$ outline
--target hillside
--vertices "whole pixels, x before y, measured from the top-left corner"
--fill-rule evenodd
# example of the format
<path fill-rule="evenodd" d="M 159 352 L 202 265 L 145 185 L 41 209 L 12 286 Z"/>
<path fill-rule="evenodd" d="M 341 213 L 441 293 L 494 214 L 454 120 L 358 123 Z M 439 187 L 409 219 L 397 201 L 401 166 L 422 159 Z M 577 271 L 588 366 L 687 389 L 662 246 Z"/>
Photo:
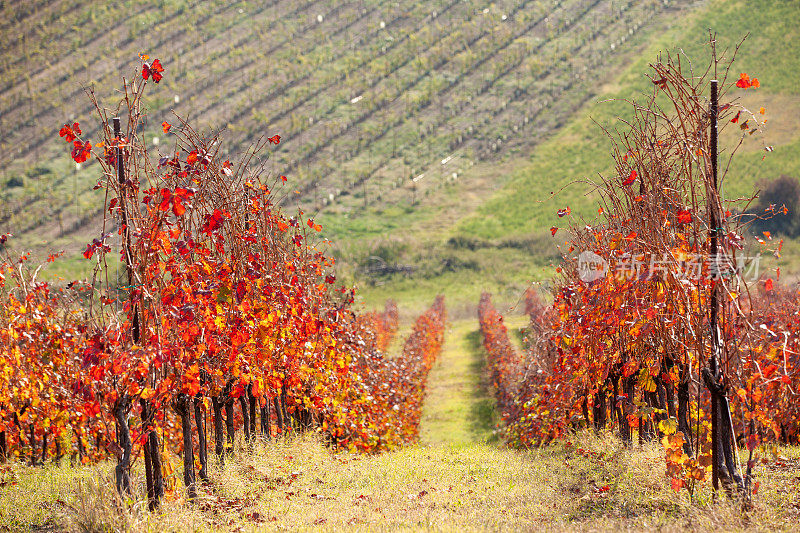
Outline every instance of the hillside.
<path fill-rule="evenodd" d="M 425 300 L 434 286 L 459 301 L 475 301 L 482 287 L 500 291 L 511 304 L 529 279 L 545 279 L 555 250 L 548 230 L 558 205 L 590 208 L 581 188 L 571 188 L 552 201 L 547 195 L 573 180 L 605 169 L 604 138 L 588 117 L 609 121 L 620 106 L 595 104 L 598 99 L 629 96 L 642 88 L 645 65 L 659 51 L 680 46 L 701 62 L 709 26 L 719 31 L 721 40 L 731 44 L 749 30 L 753 34 L 742 52 L 741 69 L 758 72 L 766 88 L 758 95 L 768 108 L 783 111 L 770 116 L 776 150 L 762 165 L 760 152 L 746 148 L 729 190 L 738 193 L 775 172 L 798 175 L 797 136 L 791 118 L 799 115 L 795 83 L 797 54 L 780 53 L 782 48 L 797 49 L 796 5 L 791 2 L 734 2 L 553 0 L 394 2 L 277 1 L 266 7 L 245 2 L 128 1 L 114 8 L 65 0 L 3 3 L 0 115 L 4 135 L 0 142 L 0 233 L 14 232 L 16 247 L 69 251 L 49 275 L 81 276 L 86 264 L 78 253 L 99 231 L 101 197 L 91 190 L 98 177 L 96 164 L 75 169 L 56 133 L 65 120 L 79 120 L 91 139 L 93 118 L 83 87 L 93 86 L 101 102 L 110 100 L 120 78 L 136 70 L 139 52 L 161 59 L 166 75 L 149 100 L 148 135 L 167 154 L 172 140 L 161 132 L 160 123 L 176 114 L 210 130 L 225 129 L 226 151 L 239 153 L 260 136 L 279 134 L 283 138 L 266 163 L 271 173 L 289 176 L 286 202 L 320 215 L 327 236 L 335 240 L 343 276 L 360 281 L 368 304 L 398 293 L 411 302 Z"/>

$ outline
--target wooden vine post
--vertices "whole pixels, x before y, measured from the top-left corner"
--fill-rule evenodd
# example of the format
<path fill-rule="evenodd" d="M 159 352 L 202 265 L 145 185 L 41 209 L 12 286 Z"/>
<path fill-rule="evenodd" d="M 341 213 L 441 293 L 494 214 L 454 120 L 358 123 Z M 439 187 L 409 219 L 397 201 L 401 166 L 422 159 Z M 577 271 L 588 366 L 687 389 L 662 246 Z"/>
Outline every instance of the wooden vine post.
<path fill-rule="evenodd" d="M 712 343 L 708 367 L 703 370 L 703 380 L 711 395 L 712 485 L 715 492 L 719 489 L 720 480 L 729 492 L 733 486 L 741 490 L 744 485 L 735 460 L 735 435 L 732 426 L 729 403 L 726 394 L 726 376 L 722 368 L 721 346 L 719 318 L 721 279 L 711 279 L 710 310 L 709 323 Z M 722 232 L 721 201 L 719 197 L 718 170 L 718 115 L 719 111 L 718 92 L 718 80 L 711 79 L 710 135 L 710 155 L 712 190 L 708 192 L 707 204 L 709 213 L 710 237 L 710 257 L 716 266 L 713 272 L 709 268 L 709 274 L 720 278 L 720 233 Z"/>
<path fill-rule="evenodd" d="M 713 186 L 713 194 L 709 195 L 708 203 L 711 233 L 710 256 L 716 259 L 718 252 L 718 237 L 720 220 L 718 220 L 715 197 L 718 191 L 718 80 L 714 79 L 711 82 L 710 138 L 711 175 Z M 709 367 L 712 379 L 716 382 L 718 381 L 718 351 L 719 347 L 718 328 L 718 284 L 713 279 L 710 300 L 711 304 L 710 317 L 710 324 L 712 344 L 709 362 Z M 719 438 L 718 407 L 712 387 L 708 387 L 712 396 L 711 408 L 712 424 L 712 484 L 715 492 L 718 488 L 719 480 Z"/>
<path fill-rule="evenodd" d="M 132 445 L 128 420 L 131 404 L 131 399 L 127 393 L 122 393 L 116 401 L 113 410 L 116 421 L 118 438 L 118 444 L 121 449 L 115 472 L 117 490 L 121 494 L 130 492 L 130 460 Z M 128 277 L 128 285 L 133 284 L 127 222 L 125 195 L 121 193 L 120 197 L 121 205 L 120 212 L 123 231 L 123 248 Z M 114 136 L 117 141 L 115 152 L 115 160 L 117 171 L 117 176 L 120 186 L 124 190 L 125 179 L 124 154 L 119 145 L 119 140 L 121 136 L 120 118 L 114 117 L 113 122 Z M 138 316 L 135 312 L 135 308 L 131 307 L 131 311 L 134 315 L 133 329 L 132 334 L 135 343 L 138 343 L 139 332 L 138 327 Z"/>

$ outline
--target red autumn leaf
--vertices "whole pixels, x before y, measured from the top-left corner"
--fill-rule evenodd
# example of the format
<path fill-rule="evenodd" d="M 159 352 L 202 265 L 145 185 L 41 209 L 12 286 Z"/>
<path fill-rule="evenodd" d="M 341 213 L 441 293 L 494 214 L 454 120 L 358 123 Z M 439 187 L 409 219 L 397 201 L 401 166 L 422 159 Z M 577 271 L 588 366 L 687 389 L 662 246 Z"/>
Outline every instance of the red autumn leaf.
<path fill-rule="evenodd" d="M 212 215 L 204 215 L 205 221 L 204 225 L 202 226 L 201 231 L 209 234 L 214 231 L 218 229 L 223 225 L 224 221 L 223 213 L 219 209 L 215 209 Z"/>
<path fill-rule="evenodd" d="M 160 194 L 161 192 L 162 200 L 160 204 L 159 203 L 158 209 L 162 211 L 166 211 L 170 209 L 172 194 L 168 189 L 161 189 Z"/>
<path fill-rule="evenodd" d="M 280 135 L 275 135 L 271 137 L 270 137 L 267 139 L 269 143 L 277 145 L 279 144 L 281 139 Z"/>
<path fill-rule="evenodd" d="M 760 485 L 760 481 L 759 483 L 758 481 L 754 483 L 752 491 L 752 494 L 756 494 L 758 492 Z"/>
<path fill-rule="evenodd" d="M 569 206 L 565 207 L 565 208 L 558 210 L 557 214 L 559 218 L 561 218 L 565 216 L 570 214 L 571 210 L 570 210 Z"/>
<path fill-rule="evenodd" d="M 738 123 L 739 120 L 741 115 L 741 110 L 737 112 L 737 113 L 731 120 L 732 123 Z"/>
<path fill-rule="evenodd" d="M 692 222 L 692 217 L 690 211 L 686 210 L 679 210 L 677 214 L 677 218 L 678 222 L 683 224 L 687 224 Z"/>
<path fill-rule="evenodd" d="M 629 175 L 622 183 L 623 186 L 627 186 L 632 184 L 636 179 L 638 176 L 638 174 L 636 170 L 632 170 Z"/>
<path fill-rule="evenodd" d="M 281 175 L 280 177 L 282 181 L 286 182 L 287 181 L 287 177 L 285 175 Z"/>
<path fill-rule="evenodd" d="M 243 281 L 239 281 L 237 284 L 236 289 L 236 293 L 237 299 L 240 303 L 242 301 L 246 293 L 247 287 L 246 283 Z"/>
<path fill-rule="evenodd" d="M 331 284 L 333 284 L 334 283 L 336 278 L 335 277 L 334 275 L 326 275 L 325 279 L 326 283 Z"/>
<path fill-rule="evenodd" d="M 173 196 L 173 201 L 172 210 L 176 217 L 181 216 L 185 213 L 186 207 L 184 206 L 181 198 L 177 196 Z"/>
<path fill-rule="evenodd" d="M 87 259 L 91 259 L 94 253 L 94 249 L 91 244 L 87 244 L 87 249 L 83 252 L 83 256 Z"/>
<path fill-rule="evenodd" d="M 222 165 L 221 169 L 221 173 L 229 177 L 233 174 L 232 165 L 230 161 L 226 160 Z"/>
<path fill-rule="evenodd" d="M 169 122 L 164 121 L 163 123 L 162 121 L 162 129 L 165 134 L 169 132 L 171 128 L 171 124 L 167 123 Z"/>
<path fill-rule="evenodd" d="M 187 157 L 187 164 L 192 165 L 193 165 L 197 162 L 198 158 L 198 153 L 196 150 L 192 150 Z"/>
<path fill-rule="evenodd" d="M 553 236 L 554 236 L 558 230 L 560 228 L 556 227 L 551 227 L 550 229 L 552 237 Z"/>
<path fill-rule="evenodd" d="M 765 379 L 769 379 L 773 373 L 777 370 L 778 366 L 774 364 L 770 364 L 763 369 L 762 374 L 763 375 Z"/>
<path fill-rule="evenodd" d="M 772 291 L 774 287 L 773 280 L 771 279 L 767 279 L 765 282 L 765 288 L 768 292 Z"/>
<path fill-rule="evenodd" d="M 142 67 L 142 76 L 146 81 L 150 76 L 155 83 L 159 83 L 163 77 L 161 73 L 164 69 L 157 58 L 151 63 L 145 62 Z"/>
<path fill-rule="evenodd" d="M 741 73 L 740 75 L 740 79 L 736 81 L 736 86 L 740 88 L 749 88 L 751 84 L 748 73 Z"/>
<path fill-rule="evenodd" d="M 747 440 L 747 448 L 749 451 L 753 451 L 758 445 L 759 439 L 758 441 L 758 436 L 755 434 L 750 434 Z"/>
<path fill-rule="evenodd" d="M 785 375 L 784 374 L 781 378 L 781 382 L 784 384 L 788 385 L 791 384 L 791 379 L 789 376 Z"/>
<path fill-rule="evenodd" d="M 66 124 L 60 129 L 59 134 L 67 142 L 73 142 L 76 138 L 78 136 L 82 134 L 78 123 L 76 122 L 71 126 L 68 124 Z"/>
<path fill-rule="evenodd" d="M 760 87 L 760 81 L 756 78 L 751 79 L 747 73 L 740 73 L 740 79 L 736 83 L 736 87 L 746 89 L 748 89 L 752 87 L 756 88 Z"/>
<path fill-rule="evenodd" d="M 185 212 L 187 206 L 183 204 L 195 194 L 193 190 L 180 187 L 176 187 L 174 192 L 167 189 L 161 189 L 160 194 L 161 192 L 162 199 L 158 207 L 159 210 L 166 211 L 171 208 L 175 216 L 182 216 Z"/>
<path fill-rule="evenodd" d="M 638 234 L 634 231 L 631 231 L 625 238 L 625 239 L 630 241 L 636 238 Z"/>
<path fill-rule="evenodd" d="M 79 140 L 75 140 L 73 146 L 71 154 L 72 157 L 76 163 L 82 163 L 86 161 L 91 154 L 91 144 L 88 140 L 84 145 Z"/>
<path fill-rule="evenodd" d="M 679 479 L 675 478 L 672 478 L 671 483 L 671 488 L 678 493 L 683 486 L 683 481 Z"/>

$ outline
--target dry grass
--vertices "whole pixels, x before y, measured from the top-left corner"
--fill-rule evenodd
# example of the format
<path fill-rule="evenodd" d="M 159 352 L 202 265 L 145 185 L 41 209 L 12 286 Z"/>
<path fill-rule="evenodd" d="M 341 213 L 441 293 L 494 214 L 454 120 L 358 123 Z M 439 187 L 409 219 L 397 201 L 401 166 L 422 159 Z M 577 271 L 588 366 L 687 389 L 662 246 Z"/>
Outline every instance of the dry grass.
<path fill-rule="evenodd" d="M 212 483 L 202 489 L 197 502 L 190 503 L 175 495 L 157 513 L 148 513 L 143 501 L 119 502 L 111 482 L 109 465 L 79 468 L 49 466 L 35 469 L 15 464 L 11 466 L 18 484 L 0 487 L 0 531 L 30 530 L 115 531 L 246 531 L 282 529 L 299 530 L 519 530 L 523 529 L 592 531 L 599 530 L 793 530 L 800 515 L 800 449 L 783 450 L 786 466 L 768 465 L 759 468 L 761 487 L 753 510 L 745 514 L 736 503 L 726 501 L 710 504 L 708 491 L 702 491 L 691 504 L 686 493 L 674 494 L 663 475 L 663 453 L 657 443 L 627 451 L 610 435 L 576 434 L 571 447 L 561 444 L 541 450 L 515 451 L 485 444 L 416 446 L 380 456 L 333 454 L 311 437 L 257 446 L 252 454 L 240 454 L 223 468 L 215 468 Z M 139 494 L 143 493 L 141 471 L 133 476 Z M 576 447 L 593 452 L 587 457 L 575 451 Z"/>

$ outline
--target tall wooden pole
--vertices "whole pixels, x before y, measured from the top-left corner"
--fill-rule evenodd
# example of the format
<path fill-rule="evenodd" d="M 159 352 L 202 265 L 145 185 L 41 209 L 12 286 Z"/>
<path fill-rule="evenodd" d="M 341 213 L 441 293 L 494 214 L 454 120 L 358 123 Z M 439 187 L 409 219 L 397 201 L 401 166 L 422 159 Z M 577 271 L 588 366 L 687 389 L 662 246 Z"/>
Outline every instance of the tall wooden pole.
<path fill-rule="evenodd" d="M 124 392 L 117 400 L 114 407 L 114 413 L 116 421 L 118 443 L 122 451 L 116 468 L 117 488 L 120 493 L 130 493 L 130 479 L 129 474 L 132 443 L 128 422 L 128 417 L 131 405 L 131 398 Z M 123 235 L 123 242 L 125 261 L 128 271 L 128 284 L 132 283 L 132 275 L 130 263 L 129 243 L 126 220 L 125 199 L 124 189 L 125 183 L 124 155 L 118 144 L 115 148 L 115 158 L 117 174 L 121 190 L 120 194 L 122 223 L 124 228 Z M 114 135 L 118 140 L 121 135 L 120 118 L 113 118 Z M 134 334 L 138 337 L 138 322 L 135 318 L 136 330 Z M 136 313 L 132 306 L 130 311 Z"/>
<path fill-rule="evenodd" d="M 716 195 L 718 188 L 718 80 L 714 79 L 711 83 L 710 141 L 711 175 L 713 186 L 713 191 L 708 201 L 711 231 L 710 255 L 716 262 L 718 251 L 718 235 L 720 223 L 716 206 Z M 712 344 L 709 362 L 709 368 L 712 378 L 716 381 L 718 377 L 718 353 L 719 342 L 718 333 L 719 309 L 717 280 L 712 280 L 712 286 L 710 298 L 710 324 Z M 712 390 L 711 412 L 712 426 L 712 481 L 713 489 L 717 491 L 719 484 L 719 460 L 720 434 L 718 406 Z"/>

